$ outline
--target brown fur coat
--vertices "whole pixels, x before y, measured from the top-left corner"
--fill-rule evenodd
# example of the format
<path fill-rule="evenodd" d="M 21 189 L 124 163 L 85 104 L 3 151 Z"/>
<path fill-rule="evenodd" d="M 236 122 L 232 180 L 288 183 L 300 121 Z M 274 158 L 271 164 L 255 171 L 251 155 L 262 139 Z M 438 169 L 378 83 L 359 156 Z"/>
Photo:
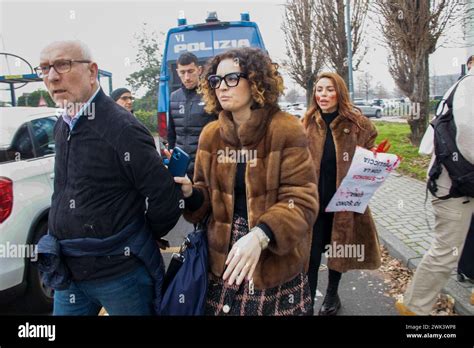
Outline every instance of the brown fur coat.
<path fill-rule="evenodd" d="M 364 245 L 364 261 L 356 257 L 331 257 L 328 261 L 328 268 L 341 272 L 353 269 L 377 269 L 381 263 L 381 256 L 376 228 L 369 208 L 362 214 L 351 212 L 336 212 L 334 218 L 331 239 L 331 246 L 335 244 L 342 246 L 347 245 L 351 246 Z M 371 150 L 374 145 L 377 132 L 373 124 L 366 117 L 361 115 L 357 118 L 360 128 L 351 120 L 339 115 L 330 125 L 335 145 L 337 161 L 337 172 L 336 187 L 338 188 L 341 182 L 348 172 L 357 145 Z M 317 112 L 309 122 L 306 131 L 309 144 L 309 148 L 315 164 L 316 176 L 318 179 L 327 129 L 326 123 Z"/>
<path fill-rule="evenodd" d="M 275 287 L 306 271 L 308 266 L 312 231 L 318 209 L 317 190 L 314 163 L 310 155 L 303 127 L 295 117 L 274 108 L 253 110 L 250 119 L 237 130 L 230 113 L 222 111 L 217 121 L 209 123 L 203 130 L 200 137 L 195 163 L 194 186 L 204 194 L 204 204 L 196 211 L 192 212 L 185 210 L 184 216 L 188 221 L 198 222 L 211 210 L 211 215 L 208 227 L 209 257 L 211 273 L 222 277 L 229 248 L 234 206 L 234 185 L 237 165 L 234 160 L 227 163 L 218 156 L 227 150 L 245 149 L 254 150 L 258 158 L 254 163 L 247 163 L 245 176 L 249 229 L 260 223 L 268 224 L 276 239 L 261 255 L 253 276 L 255 288 L 259 289 Z"/>

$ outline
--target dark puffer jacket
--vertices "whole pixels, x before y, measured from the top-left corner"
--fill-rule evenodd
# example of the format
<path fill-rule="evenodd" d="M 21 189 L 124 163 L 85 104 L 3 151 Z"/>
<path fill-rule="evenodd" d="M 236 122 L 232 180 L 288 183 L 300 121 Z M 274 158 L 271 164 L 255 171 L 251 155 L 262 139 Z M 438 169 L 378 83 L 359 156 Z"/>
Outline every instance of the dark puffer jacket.
<path fill-rule="evenodd" d="M 172 149 L 176 146 L 178 146 L 191 156 L 191 161 L 187 171 L 189 178 L 193 178 L 195 156 L 200 134 L 205 125 L 216 119 L 216 116 L 208 114 L 204 111 L 204 103 L 201 99 L 201 96 L 197 93 L 196 89 L 190 90 L 183 87 L 173 92 L 170 97 L 170 112 L 168 128 L 168 136 L 169 148 Z"/>

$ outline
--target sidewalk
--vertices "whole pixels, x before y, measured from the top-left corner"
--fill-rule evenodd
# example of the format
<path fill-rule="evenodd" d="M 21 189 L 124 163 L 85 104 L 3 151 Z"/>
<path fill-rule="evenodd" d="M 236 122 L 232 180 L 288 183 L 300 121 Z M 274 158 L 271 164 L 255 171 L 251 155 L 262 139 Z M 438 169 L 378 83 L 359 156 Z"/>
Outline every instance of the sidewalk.
<path fill-rule="evenodd" d="M 434 225 L 434 217 L 430 201 L 430 193 L 425 206 L 426 184 L 423 182 L 394 172 L 374 195 L 370 205 L 378 230 L 381 243 L 385 245 L 392 256 L 397 258 L 404 262 L 409 268 L 414 269 L 419 263 L 423 255 L 429 248 L 432 238 L 432 229 Z M 467 282 L 458 282 L 454 270 L 444 292 L 455 298 L 455 306 L 456 312 L 462 315 L 474 315 L 474 305 L 470 305 L 470 298 L 474 285 Z"/>

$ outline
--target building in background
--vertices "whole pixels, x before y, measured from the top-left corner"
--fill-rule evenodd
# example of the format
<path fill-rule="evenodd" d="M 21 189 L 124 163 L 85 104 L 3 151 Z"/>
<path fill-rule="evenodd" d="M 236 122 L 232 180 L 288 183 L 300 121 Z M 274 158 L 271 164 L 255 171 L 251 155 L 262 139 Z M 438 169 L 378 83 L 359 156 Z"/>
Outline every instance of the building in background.
<path fill-rule="evenodd" d="M 430 77 L 430 97 L 434 98 L 436 96 L 441 96 L 458 80 L 459 76 L 459 74 L 451 74 L 447 75 L 435 75 Z"/>

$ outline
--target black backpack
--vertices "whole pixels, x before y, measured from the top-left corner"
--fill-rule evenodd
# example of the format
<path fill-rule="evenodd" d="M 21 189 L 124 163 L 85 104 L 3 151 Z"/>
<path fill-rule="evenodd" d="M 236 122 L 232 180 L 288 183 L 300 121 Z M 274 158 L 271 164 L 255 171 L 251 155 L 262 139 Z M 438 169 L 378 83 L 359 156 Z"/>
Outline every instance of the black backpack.
<path fill-rule="evenodd" d="M 453 103 L 454 95 L 460 82 L 465 78 L 472 76 L 468 75 L 458 81 L 457 85 L 455 86 L 446 100 L 441 100 L 439 104 L 444 103 L 442 110 L 444 110 L 444 104 L 449 108 L 444 114 L 436 115 L 436 117 L 431 123 L 434 129 L 434 147 L 436 158 L 434 163 L 429 172 L 428 188 L 432 195 L 440 199 L 445 199 L 457 197 L 474 197 L 474 165 L 465 159 L 460 152 L 456 143 L 456 127 L 453 116 Z M 438 188 L 436 182 L 440 175 L 442 170 L 441 163 L 446 169 L 451 179 L 452 183 L 449 194 L 441 197 L 436 196 Z"/>

